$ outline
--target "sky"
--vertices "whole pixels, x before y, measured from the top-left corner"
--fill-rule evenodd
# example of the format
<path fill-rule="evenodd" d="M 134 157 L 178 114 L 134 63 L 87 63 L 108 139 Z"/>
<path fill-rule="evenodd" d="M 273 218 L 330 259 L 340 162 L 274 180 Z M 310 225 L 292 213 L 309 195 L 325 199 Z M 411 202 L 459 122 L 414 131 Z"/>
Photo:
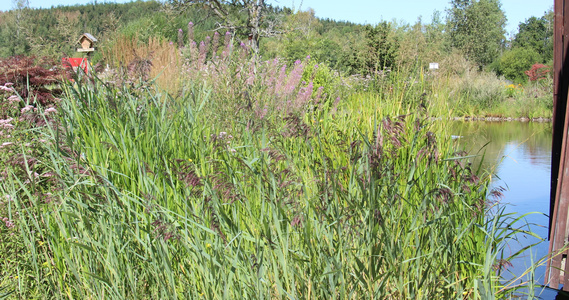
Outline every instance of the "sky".
<path fill-rule="evenodd" d="M 429 23 L 435 10 L 440 11 L 443 16 L 449 5 L 450 0 L 267 0 L 274 5 L 290 7 L 302 10 L 313 8 L 317 17 L 341 20 L 364 24 L 376 24 L 382 21 L 396 21 L 400 23 L 414 24 L 421 15 L 423 23 Z M 502 8 L 508 20 L 506 28 L 506 33 L 511 34 L 517 32 L 518 24 L 533 16 L 540 17 L 549 9 L 553 7 L 553 0 L 501 0 Z M 52 6 L 94 3 L 95 0 L 28 0 L 32 8 L 48 8 Z M 0 0 L 0 10 L 8 10 L 12 8 L 14 0 Z M 98 0 L 97 3 L 112 2 L 127 3 L 131 0 Z"/>

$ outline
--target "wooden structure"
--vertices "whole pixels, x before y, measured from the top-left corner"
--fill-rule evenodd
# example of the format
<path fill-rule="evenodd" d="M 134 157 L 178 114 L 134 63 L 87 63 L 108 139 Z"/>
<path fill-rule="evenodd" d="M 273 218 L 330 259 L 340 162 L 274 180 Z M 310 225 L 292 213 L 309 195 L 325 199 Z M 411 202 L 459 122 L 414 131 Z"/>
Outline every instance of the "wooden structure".
<path fill-rule="evenodd" d="M 61 61 L 66 65 L 70 65 L 75 72 L 79 68 L 83 69 L 86 75 L 89 71 L 90 60 L 92 54 L 95 50 L 95 44 L 98 40 L 94 36 L 89 33 L 83 33 L 77 42 L 82 48 L 77 48 L 77 52 L 86 53 L 86 58 L 65 58 Z"/>
<path fill-rule="evenodd" d="M 569 116 L 567 112 L 569 81 L 569 59 L 567 55 L 569 48 L 569 0 L 554 0 L 554 60 L 553 131 L 551 179 L 550 218 L 549 235 L 550 243 L 549 248 L 550 258 L 547 269 L 545 284 L 557 289 L 563 284 L 563 290 L 569 290 L 569 265 L 568 258 L 569 252 L 566 246 L 569 242 L 569 145 L 567 145 L 569 134 L 568 130 L 569 124 Z"/>
<path fill-rule="evenodd" d="M 94 45 L 98 40 L 93 36 L 89 33 L 84 33 L 79 39 L 77 42 L 82 47 L 77 49 L 77 52 L 85 52 L 89 53 L 95 51 Z"/>

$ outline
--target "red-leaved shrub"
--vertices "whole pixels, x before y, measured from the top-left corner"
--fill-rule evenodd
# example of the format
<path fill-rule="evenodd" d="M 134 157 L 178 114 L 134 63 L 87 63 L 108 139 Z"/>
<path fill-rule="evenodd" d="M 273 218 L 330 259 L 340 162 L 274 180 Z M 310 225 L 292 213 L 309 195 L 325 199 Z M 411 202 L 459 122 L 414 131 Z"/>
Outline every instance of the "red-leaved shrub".
<path fill-rule="evenodd" d="M 531 81 L 535 81 L 546 78 L 548 72 L 549 74 L 550 70 L 550 67 L 542 64 L 537 63 L 532 66 L 530 70 L 525 71 L 524 73 L 529 76 L 529 80 Z"/>
<path fill-rule="evenodd" d="M 39 60 L 34 57 L 18 56 L 14 56 L 6 59 L 0 59 L 0 85 L 4 85 L 11 82 L 15 91 L 24 99 L 28 99 L 30 104 L 34 104 L 38 103 L 44 106 L 54 104 L 55 98 L 61 95 L 62 91 L 59 87 L 58 82 L 65 78 L 70 78 L 69 72 L 62 68 L 53 60 L 44 58 Z"/>

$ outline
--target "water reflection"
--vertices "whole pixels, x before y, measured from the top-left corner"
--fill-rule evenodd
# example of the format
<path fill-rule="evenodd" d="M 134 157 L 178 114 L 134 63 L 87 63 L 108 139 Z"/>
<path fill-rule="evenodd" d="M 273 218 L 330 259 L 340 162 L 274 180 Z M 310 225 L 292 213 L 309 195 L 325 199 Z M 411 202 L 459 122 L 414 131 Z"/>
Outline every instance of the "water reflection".
<path fill-rule="evenodd" d="M 462 148 L 472 154 L 478 154 L 486 156 L 483 163 L 484 169 L 489 169 L 499 163 L 503 156 L 512 158 L 512 155 L 519 157 L 528 157 L 530 166 L 539 165 L 544 168 L 550 169 L 551 141 L 551 127 L 550 123 L 545 123 L 501 122 L 453 122 L 452 134 L 461 137 L 456 140 Z"/>
<path fill-rule="evenodd" d="M 500 186 L 506 189 L 501 203 L 507 203 L 506 212 L 511 212 L 520 215 L 532 212 L 539 212 L 526 216 L 526 222 L 536 224 L 531 230 L 546 239 L 548 232 L 549 197 L 550 189 L 551 139 L 551 123 L 492 122 L 454 122 L 451 134 L 461 136 L 456 141 L 459 147 L 471 153 L 480 155 L 474 162 L 478 164 L 482 161 L 482 170 L 495 174 L 492 184 L 493 188 Z M 521 274 L 535 261 L 547 254 L 549 242 L 545 241 L 533 248 L 531 253 L 527 252 L 518 259 L 513 261 L 513 266 L 510 270 L 512 278 Z M 512 244 L 506 249 L 510 253 L 514 253 L 523 247 L 538 240 L 527 236 L 519 236 L 521 244 Z M 545 265 L 536 269 L 535 280 L 540 283 L 544 283 Z M 549 291 L 536 291 L 544 299 L 554 298 L 556 294 Z"/>

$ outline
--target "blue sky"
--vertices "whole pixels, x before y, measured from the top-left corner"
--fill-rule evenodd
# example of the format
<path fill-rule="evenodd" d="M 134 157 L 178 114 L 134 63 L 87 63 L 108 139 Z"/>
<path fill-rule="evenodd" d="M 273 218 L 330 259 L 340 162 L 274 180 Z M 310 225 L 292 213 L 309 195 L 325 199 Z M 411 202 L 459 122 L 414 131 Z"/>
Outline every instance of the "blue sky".
<path fill-rule="evenodd" d="M 449 0 L 333 0 L 268 0 L 273 4 L 301 9 L 313 8 L 318 17 L 349 21 L 357 23 L 370 24 L 375 24 L 383 20 L 403 22 L 411 24 L 415 23 L 421 15 L 424 22 L 430 22 L 434 11 L 437 10 L 444 14 L 445 10 L 449 5 Z M 508 22 L 506 29 L 508 33 L 516 32 L 518 24 L 532 16 L 541 17 L 548 9 L 553 8 L 553 0 L 501 0 L 502 8 L 505 12 Z M 95 0 L 29 0 L 31 7 L 48 7 L 55 6 L 93 3 Z M 13 7 L 13 0 L 0 0 L 0 10 L 7 10 Z M 129 0 L 112 1 L 108 0 L 99 0 L 98 3 L 109 2 L 128 2 Z"/>

